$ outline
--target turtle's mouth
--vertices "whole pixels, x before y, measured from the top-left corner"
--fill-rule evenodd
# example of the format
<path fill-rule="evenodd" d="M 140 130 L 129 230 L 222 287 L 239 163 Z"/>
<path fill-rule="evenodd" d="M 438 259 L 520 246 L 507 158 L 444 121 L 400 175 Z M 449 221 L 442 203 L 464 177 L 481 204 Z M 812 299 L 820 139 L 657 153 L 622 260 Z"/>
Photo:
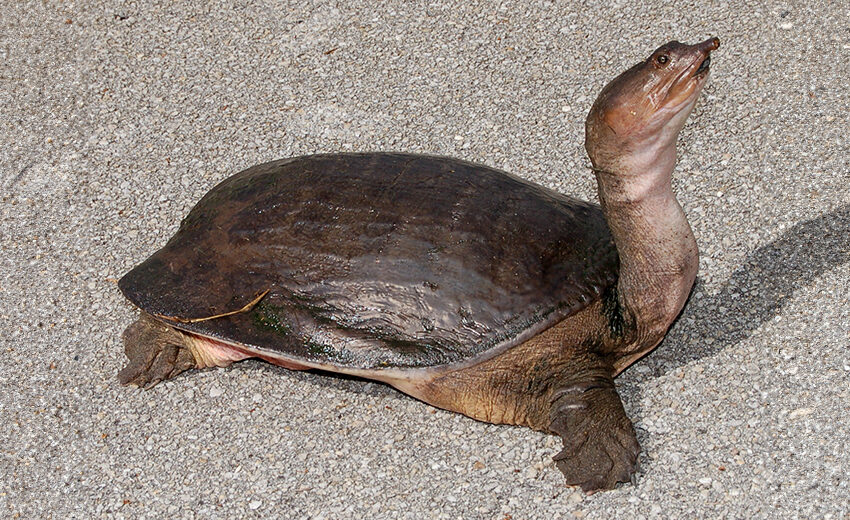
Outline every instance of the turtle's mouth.
<path fill-rule="evenodd" d="M 694 73 L 695 77 L 707 75 L 710 65 L 710 52 L 719 48 L 720 42 L 718 38 L 713 37 L 695 46 L 705 55 L 705 57 Z"/>
<path fill-rule="evenodd" d="M 697 69 L 694 74 L 694 76 L 697 76 L 709 70 L 710 64 L 710 56 L 706 56 L 706 58 L 702 61 Z"/>

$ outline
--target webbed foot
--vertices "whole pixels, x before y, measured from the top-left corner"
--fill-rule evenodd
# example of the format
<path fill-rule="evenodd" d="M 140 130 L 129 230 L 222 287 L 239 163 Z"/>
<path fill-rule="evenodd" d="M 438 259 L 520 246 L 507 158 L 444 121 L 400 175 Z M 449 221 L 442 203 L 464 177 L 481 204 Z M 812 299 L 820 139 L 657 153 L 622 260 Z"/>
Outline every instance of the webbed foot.
<path fill-rule="evenodd" d="M 148 389 L 165 380 L 172 378 L 186 370 L 196 367 L 196 361 L 191 351 L 185 346 L 181 336 L 171 328 L 143 314 L 139 319 L 126 328 L 123 334 L 125 349 L 129 362 L 118 374 L 119 382 L 123 385 L 131 384 Z"/>
<path fill-rule="evenodd" d="M 553 393 L 550 415 L 550 430 L 563 438 L 563 449 L 554 458 L 557 466 L 565 476 L 568 485 L 579 486 L 587 493 L 614 488 L 618 482 L 628 482 L 636 470 L 638 454 L 640 450 L 631 421 L 627 417 L 610 375 L 598 374 L 560 388 Z"/>

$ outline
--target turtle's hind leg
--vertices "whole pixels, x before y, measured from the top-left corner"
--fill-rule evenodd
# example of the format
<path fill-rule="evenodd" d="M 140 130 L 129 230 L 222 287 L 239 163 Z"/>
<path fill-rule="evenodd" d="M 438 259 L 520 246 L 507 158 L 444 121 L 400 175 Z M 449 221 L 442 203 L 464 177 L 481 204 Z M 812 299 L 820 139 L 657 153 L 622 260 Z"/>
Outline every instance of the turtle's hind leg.
<path fill-rule="evenodd" d="M 123 334 L 125 349 L 129 362 L 118 374 L 119 382 L 124 385 L 131 384 L 148 389 L 189 369 L 216 366 L 225 366 L 237 361 L 251 356 L 223 345 L 179 331 L 143 313 L 138 320 L 127 327 Z"/>
<path fill-rule="evenodd" d="M 563 438 L 563 449 L 553 458 L 565 477 L 568 485 L 578 485 L 587 493 L 614 488 L 618 482 L 628 482 L 636 469 L 639 447 L 632 423 L 626 415 L 609 370 L 601 369 L 577 373 L 551 394 L 550 425 L 549 430 Z"/>
<path fill-rule="evenodd" d="M 184 335 L 143 313 L 139 319 L 127 327 L 123 334 L 125 353 L 129 360 L 128 364 L 119 372 L 118 379 L 122 385 L 132 384 L 144 388 L 149 388 L 164 380 L 171 378 L 186 370 L 196 367 L 195 358 L 185 344 Z"/>

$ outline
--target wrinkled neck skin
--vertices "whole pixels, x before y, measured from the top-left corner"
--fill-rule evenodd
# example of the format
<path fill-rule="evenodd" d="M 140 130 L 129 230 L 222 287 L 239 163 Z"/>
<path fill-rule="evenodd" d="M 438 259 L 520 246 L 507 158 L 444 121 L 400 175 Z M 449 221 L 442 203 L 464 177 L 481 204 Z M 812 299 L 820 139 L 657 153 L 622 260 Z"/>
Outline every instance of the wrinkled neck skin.
<path fill-rule="evenodd" d="M 605 170 L 595 168 L 600 201 L 620 257 L 620 272 L 618 284 L 618 298 L 627 333 L 627 344 L 618 346 L 614 365 L 617 373 L 656 346 L 682 309 L 695 280 L 698 264 L 698 250 L 694 236 L 686 217 L 672 190 L 672 173 L 676 160 L 676 141 L 679 131 L 692 107 L 693 103 L 678 114 L 656 134 L 629 147 L 631 152 L 618 156 Z"/>

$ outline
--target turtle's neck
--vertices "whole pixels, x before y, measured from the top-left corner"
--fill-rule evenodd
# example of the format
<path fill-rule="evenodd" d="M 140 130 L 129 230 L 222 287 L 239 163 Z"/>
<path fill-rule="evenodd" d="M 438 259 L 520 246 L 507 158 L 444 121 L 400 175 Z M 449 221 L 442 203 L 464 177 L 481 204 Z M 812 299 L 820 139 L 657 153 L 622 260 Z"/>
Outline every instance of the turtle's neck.
<path fill-rule="evenodd" d="M 621 261 L 617 290 L 620 306 L 626 325 L 635 336 L 627 348 L 640 352 L 650 349 L 658 343 L 681 310 L 694 282 L 698 266 L 698 250 L 694 236 L 686 217 L 672 190 L 671 177 L 675 160 L 675 141 L 654 153 L 628 157 L 618 162 L 621 171 L 595 170 L 600 201 Z"/>

